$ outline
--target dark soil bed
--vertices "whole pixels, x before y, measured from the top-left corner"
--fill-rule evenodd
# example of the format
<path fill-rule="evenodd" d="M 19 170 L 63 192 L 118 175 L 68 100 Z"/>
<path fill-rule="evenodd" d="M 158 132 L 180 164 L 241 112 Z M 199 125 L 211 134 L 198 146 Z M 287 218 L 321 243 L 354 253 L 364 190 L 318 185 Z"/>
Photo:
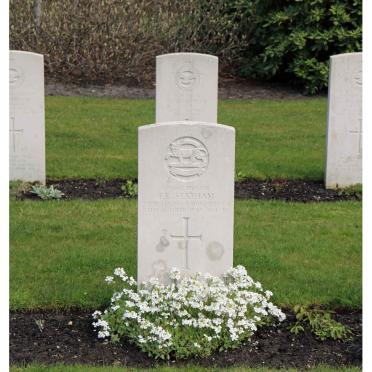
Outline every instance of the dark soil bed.
<path fill-rule="evenodd" d="M 322 182 L 298 180 L 270 180 L 262 181 L 251 179 L 246 179 L 235 183 L 235 197 L 239 199 L 280 200 L 299 202 L 314 202 L 329 201 L 352 200 L 361 200 L 361 194 L 354 192 L 346 192 L 338 190 L 326 190 Z M 64 193 L 63 199 L 74 199 L 78 198 L 87 199 L 116 198 L 132 198 L 136 196 L 128 193 L 121 188 L 126 184 L 126 179 L 115 179 L 111 180 L 95 179 L 67 179 L 59 180 L 47 179 L 47 186 L 53 185 L 56 188 Z M 26 199 L 41 200 L 35 195 L 29 192 L 22 191 L 17 194 L 17 198 L 21 200 Z"/>
<path fill-rule="evenodd" d="M 219 76 L 219 82 L 218 93 L 219 99 L 289 99 L 310 98 L 307 96 L 303 95 L 301 91 L 292 87 L 283 84 L 244 79 L 225 75 L 227 76 Z M 45 94 L 51 96 L 55 95 L 60 96 L 85 96 L 135 99 L 148 98 L 155 98 L 155 82 L 146 86 L 141 86 L 120 84 L 96 85 L 89 84 L 83 85 L 77 85 L 55 81 L 48 79 L 45 85 Z"/>
<path fill-rule="evenodd" d="M 92 325 L 91 312 L 74 310 L 70 312 L 52 312 L 10 313 L 10 363 L 18 365 L 34 362 L 46 364 L 61 363 L 72 364 L 79 363 L 95 365 L 111 365 L 141 367 L 150 367 L 155 365 L 155 361 L 127 342 L 116 345 L 97 340 Z M 303 333 L 296 335 L 289 332 L 288 328 L 294 321 L 294 315 L 288 314 L 287 320 L 276 327 L 267 327 L 259 329 L 249 342 L 237 349 L 215 354 L 207 358 L 199 358 L 180 362 L 170 361 L 169 364 L 180 366 L 187 363 L 211 367 L 228 367 L 233 366 L 285 368 L 308 368 L 321 364 L 336 366 L 354 365 L 361 366 L 362 360 L 362 311 L 339 311 L 336 316 L 337 320 L 353 329 L 353 339 L 346 341 L 319 341 L 310 333 Z M 36 325 L 39 320 L 43 320 L 43 328 Z"/>

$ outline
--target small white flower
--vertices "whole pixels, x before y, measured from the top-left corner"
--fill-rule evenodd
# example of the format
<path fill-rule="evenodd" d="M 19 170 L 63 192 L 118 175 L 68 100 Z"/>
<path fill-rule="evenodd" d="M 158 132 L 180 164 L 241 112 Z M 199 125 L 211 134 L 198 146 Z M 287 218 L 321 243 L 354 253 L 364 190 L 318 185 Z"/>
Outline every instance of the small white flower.
<path fill-rule="evenodd" d="M 172 268 L 171 269 L 169 275 L 170 279 L 178 281 L 179 279 L 180 281 L 181 274 L 179 269 L 174 267 Z"/>
<path fill-rule="evenodd" d="M 98 334 L 98 338 L 105 338 L 110 336 L 110 333 L 107 331 L 99 331 Z"/>
<path fill-rule="evenodd" d="M 127 318 L 132 319 L 137 319 L 139 317 L 137 313 L 134 311 L 125 311 L 122 317 L 123 319 Z"/>
<path fill-rule="evenodd" d="M 114 271 L 114 275 L 118 276 L 124 281 L 126 281 L 128 279 L 128 275 L 127 277 L 126 273 L 123 268 L 116 268 Z"/>
<path fill-rule="evenodd" d="M 129 278 L 128 282 L 129 286 L 137 286 L 137 282 L 136 281 L 133 277 L 129 277 Z"/>
<path fill-rule="evenodd" d="M 262 286 L 260 282 L 257 282 L 254 284 L 257 289 L 262 289 Z"/>
<path fill-rule="evenodd" d="M 207 340 L 209 343 L 212 339 L 213 338 L 209 336 L 205 334 L 204 334 L 204 336 Z"/>
<path fill-rule="evenodd" d="M 267 290 L 266 289 L 265 294 L 266 298 L 269 299 L 272 297 L 273 293 L 271 291 Z"/>
<path fill-rule="evenodd" d="M 111 276 L 106 276 L 105 281 L 109 284 L 111 284 L 113 282 L 114 278 Z"/>
<path fill-rule="evenodd" d="M 92 316 L 94 319 L 98 319 L 98 317 L 102 315 L 102 312 L 97 310 L 92 314 Z"/>

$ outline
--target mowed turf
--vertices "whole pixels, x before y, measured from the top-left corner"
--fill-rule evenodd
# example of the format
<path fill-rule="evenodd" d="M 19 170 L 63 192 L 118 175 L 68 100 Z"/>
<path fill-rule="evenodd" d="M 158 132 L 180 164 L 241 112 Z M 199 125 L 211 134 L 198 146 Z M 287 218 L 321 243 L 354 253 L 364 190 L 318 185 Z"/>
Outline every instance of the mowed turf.
<path fill-rule="evenodd" d="M 104 277 L 111 274 L 115 267 L 123 267 L 132 275 L 136 275 L 136 237 L 137 201 L 117 199 L 93 201 L 11 201 L 10 250 L 10 303 L 12 309 L 39 308 L 66 308 L 74 306 L 89 308 L 101 307 L 109 301 L 111 291 L 104 282 Z M 235 201 L 235 233 L 234 264 L 245 265 L 252 277 L 274 292 L 274 301 L 280 305 L 321 303 L 327 305 L 341 305 L 356 308 L 361 307 L 361 202 L 313 203 L 306 204 L 298 203 L 251 201 Z"/>
<path fill-rule="evenodd" d="M 154 123 L 155 113 L 155 100 L 108 99 L 81 97 L 46 97 L 46 143 L 47 177 L 52 178 L 89 178 L 102 177 L 109 178 L 122 177 L 137 178 L 137 126 Z M 326 119 L 326 98 L 321 98 L 296 100 L 228 100 L 219 102 L 218 122 L 236 127 L 236 171 L 246 176 L 265 179 L 270 178 L 296 178 L 322 180 L 323 176 L 325 149 Z"/>

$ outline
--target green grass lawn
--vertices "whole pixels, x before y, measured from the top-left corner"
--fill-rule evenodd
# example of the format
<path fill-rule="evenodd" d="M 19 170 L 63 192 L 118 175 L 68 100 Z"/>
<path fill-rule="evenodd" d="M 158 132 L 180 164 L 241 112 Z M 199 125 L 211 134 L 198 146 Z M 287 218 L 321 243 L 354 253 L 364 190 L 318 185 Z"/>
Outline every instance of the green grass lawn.
<path fill-rule="evenodd" d="M 46 97 L 46 142 L 47 176 L 51 178 L 62 178 L 67 177 L 82 178 L 103 177 L 107 178 L 124 177 L 137 178 L 137 126 L 153 123 L 155 116 L 155 100 L 110 99 L 79 97 Z M 326 97 L 300 100 L 231 100 L 219 102 L 219 122 L 236 127 L 236 171 L 255 178 L 296 178 L 322 180 L 324 163 L 326 123 Z"/>
<path fill-rule="evenodd" d="M 25 367 L 12 367 L 11 372 L 53 372 L 118 372 L 122 371 L 129 372 L 150 372 L 155 370 L 155 369 L 151 369 L 116 367 L 96 367 L 83 365 L 69 366 L 67 365 L 45 366 L 35 364 Z M 198 366 L 190 366 L 180 367 L 182 368 L 172 367 L 156 367 L 156 371 L 165 372 L 185 371 L 194 372 L 215 372 L 272 372 L 277 371 L 277 369 L 259 368 L 244 368 L 246 367 L 238 368 L 205 368 Z M 335 368 L 324 366 L 319 366 L 319 367 L 307 369 L 312 372 L 357 372 L 361 371 L 361 368 L 354 367 L 346 368 Z M 283 371 L 292 372 L 297 372 L 297 369 L 283 369 Z"/>
<path fill-rule="evenodd" d="M 67 307 L 76 306 L 90 308 L 100 307 L 108 301 L 111 294 L 103 280 L 115 267 L 122 266 L 133 276 L 136 271 L 136 232 L 137 200 L 118 200 L 92 201 L 11 201 L 10 250 L 10 303 L 12 309 L 47 307 Z M 275 295 L 274 301 L 280 304 L 317 303 L 355 307 L 361 307 L 361 202 L 313 203 L 307 204 L 297 203 L 250 201 L 235 201 L 235 233 L 234 264 L 244 264 L 254 279 L 261 281 L 266 288 L 272 290 Z"/>
<path fill-rule="evenodd" d="M 44 308 L 64 308 L 79 307 L 91 310 L 105 306 L 111 296 L 111 290 L 104 282 L 104 277 L 111 274 L 115 267 L 122 266 L 134 277 L 136 272 L 137 200 L 61 201 L 16 201 L 13 194 L 10 204 L 10 306 L 12 310 Z M 360 202 L 314 203 L 289 203 L 278 201 L 236 200 L 235 205 L 235 228 L 234 265 L 243 264 L 252 277 L 274 292 L 273 301 L 280 305 L 309 304 L 323 304 L 331 307 L 339 305 L 352 308 L 361 308 L 362 206 Z M 94 178 L 137 177 L 137 126 L 154 122 L 155 113 L 153 100 L 131 100 L 61 97 L 46 97 L 46 131 L 47 177 L 52 178 Z M 236 158 L 236 171 L 246 176 L 258 178 L 297 178 L 321 180 L 323 176 L 326 118 L 326 98 L 305 99 L 307 100 L 265 101 L 232 100 L 219 102 L 219 122 L 233 126 L 237 129 Z M 70 366 L 63 365 L 45 366 L 34 364 L 26 367 L 11 367 L 12 372 L 60 371 L 73 372 L 93 371 L 102 372 L 115 372 L 124 369 L 113 367 Z M 269 369 L 203 369 L 198 366 L 190 366 L 181 370 L 200 371 L 236 371 L 269 372 Z M 319 366 L 311 371 L 360 371 L 360 368 L 332 368 Z M 170 367 L 157 369 L 165 372 L 178 370 Z M 124 371 L 139 371 L 141 369 L 129 368 Z"/>

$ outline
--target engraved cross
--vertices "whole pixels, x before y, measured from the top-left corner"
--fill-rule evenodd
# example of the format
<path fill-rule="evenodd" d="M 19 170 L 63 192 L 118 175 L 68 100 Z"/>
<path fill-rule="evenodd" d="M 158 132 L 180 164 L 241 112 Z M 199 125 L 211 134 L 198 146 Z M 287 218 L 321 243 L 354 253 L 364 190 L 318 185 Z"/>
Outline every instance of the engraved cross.
<path fill-rule="evenodd" d="M 12 126 L 9 130 L 9 131 L 12 135 L 13 152 L 17 151 L 16 150 L 16 134 L 18 134 L 23 133 L 23 129 L 16 129 L 15 126 L 15 118 L 11 116 Z"/>
<path fill-rule="evenodd" d="M 185 222 L 184 227 L 185 225 L 185 231 L 183 235 L 172 235 L 171 233 L 170 237 L 174 239 L 183 241 L 184 247 L 183 245 L 183 249 L 185 249 L 185 255 L 186 269 L 190 269 L 189 266 L 189 259 L 188 244 L 190 240 L 200 240 L 202 239 L 202 235 L 189 235 L 189 221 L 190 217 L 183 217 L 183 218 Z"/>
<path fill-rule="evenodd" d="M 359 118 L 359 129 L 355 130 L 350 130 L 349 133 L 354 134 L 355 134 L 359 135 L 358 148 L 358 155 L 361 155 L 362 153 L 362 118 Z"/>

